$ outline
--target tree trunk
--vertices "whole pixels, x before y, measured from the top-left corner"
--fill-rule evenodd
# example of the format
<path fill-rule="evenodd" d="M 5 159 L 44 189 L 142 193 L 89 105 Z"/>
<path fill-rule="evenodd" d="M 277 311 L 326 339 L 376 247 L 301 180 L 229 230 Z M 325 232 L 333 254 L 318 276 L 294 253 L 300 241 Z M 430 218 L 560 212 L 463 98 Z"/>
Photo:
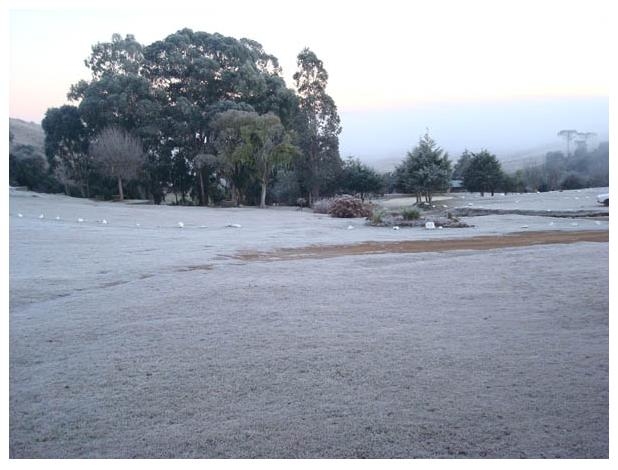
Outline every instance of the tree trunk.
<path fill-rule="evenodd" d="M 119 196 L 119 200 L 122 201 L 124 200 L 124 195 L 122 185 L 122 180 L 120 176 L 118 176 L 118 184 Z"/>
<path fill-rule="evenodd" d="M 203 175 L 201 169 L 197 172 L 199 173 L 199 177 L 201 194 L 201 205 L 205 205 L 207 204 L 205 196 L 204 186 L 203 179 Z"/>
<path fill-rule="evenodd" d="M 260 208 L 265 208 L 266 206 L 265 199 L 266 201 L 266 196 L 267 184 L 264 182 L 262 182 L 261 185 L 261 191 Z"/>
<path fill-rule="evenodd" d="M 317 201 L 319 197 L 319 185 L 314 185 L 311 191 L 311 200 L 313 201 Z"/>

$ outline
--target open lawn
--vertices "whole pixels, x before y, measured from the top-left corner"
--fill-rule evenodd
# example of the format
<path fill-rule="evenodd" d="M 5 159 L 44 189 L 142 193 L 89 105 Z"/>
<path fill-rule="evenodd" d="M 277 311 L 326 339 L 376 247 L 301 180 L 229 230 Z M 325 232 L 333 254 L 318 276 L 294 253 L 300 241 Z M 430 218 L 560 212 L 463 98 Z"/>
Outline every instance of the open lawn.
<path fill-rule="evenodd" d="M 359 219 L 337 219 L 292 208 L 224 209 L 96 202 L 27 192 L 10 192 L 10 362 L 10 456 L 14 458 L 142 457 L 195 458 L 439 458 L 607 458 L 609 454 L 608 415 L 608 219 L 550 217 L 552 211 L 599 209 L 593 198 L 604 189 L 487 197 L 458 194 L 436 203 L 454 207 L 518 208 L 539 211 L 538 215 L 503 214 L 463 218 L 474 227 L 441 230 L 372 228 Z"/>

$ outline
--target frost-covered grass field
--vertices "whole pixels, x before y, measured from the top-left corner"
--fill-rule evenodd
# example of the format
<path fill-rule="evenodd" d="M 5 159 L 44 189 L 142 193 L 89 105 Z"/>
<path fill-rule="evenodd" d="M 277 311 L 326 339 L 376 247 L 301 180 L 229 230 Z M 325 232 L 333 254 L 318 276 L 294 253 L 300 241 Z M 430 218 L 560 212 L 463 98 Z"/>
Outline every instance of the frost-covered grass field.
<path fill-rule="evenodd" d="M 343 220 L 288 208 L 213 209 L 105 203 L 23 192 L 10 192 L 10 456 L 14 458 L 139 457 L 209 458 L 384 457 L 523 457 L 608 458 L 608 242 L 586 242 L 478 250 L 350 255 L 272 260 L 245 255 L 318 245 L 344 245 L 373 242 L 444 240 L 538 230 L 608 231 L 608 219 L 576 219 L 513 215 L 470 217 L 473 228 L 440 230 L 373 228 L 359 219 Z M 597 189 L 537 195 L 513 195 L 488 198 L 461 194 L 438 203 L 452 207 L 474 205 L 559 210 L 596 209 Z"/>

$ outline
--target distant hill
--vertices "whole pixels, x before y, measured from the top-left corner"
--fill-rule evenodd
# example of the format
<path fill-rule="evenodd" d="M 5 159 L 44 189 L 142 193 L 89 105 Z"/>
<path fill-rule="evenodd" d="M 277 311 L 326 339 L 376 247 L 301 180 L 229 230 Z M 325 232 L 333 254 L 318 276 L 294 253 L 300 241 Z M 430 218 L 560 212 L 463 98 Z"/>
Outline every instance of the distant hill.
<path fill-rule="evenodd" d="M 553 151 L 563 151 L 563 144 L 560 142 L 556 143 L 549 143 L 526 149 L 504 153 L 496 152 L 498 159 L 501 163 L 504 170 L 509 173 L 521 169 L 543 163 L 545 158 L 546 153 Z M 402 150 L 401 152 L 393 152 L 380 158 L 359 156 L 360 160 L 369 165 L 380 172 L 386 172 L 393 171 L 404 159 L 406 155 L 406 151 Z M 454 165 L 460 156 L 458 152 L 453 153 L 449 152 L 449 157 Z"/>
<path fill-rule="evenodd" d="M 511 172 L 531 166 L 542 164 L 545 160 L 545 155 L 549 152 L 563 150 L 563 145 L 560 143 L 549 143 L 544 145 L 539 145 L 525 150 L 515 151 L 505 155 L 498 155 L 498 159 L 500 160 L 503 170 L 507 172 Z"/>
<path fill-rule="evenodd" d="M 45 138 L 45 134 L 40 124 L 25 121 L 13 118 L 9 118 L 9 131 L 13 138 L 10 144 L 10 152 L 15 154 L 19 158 L 25 155 L 35 155 L 45 159 L 44 142 Z M 14 151 L 24 146 L 28 146 L 32 147 L 32 152 L 26 152 Z"/>

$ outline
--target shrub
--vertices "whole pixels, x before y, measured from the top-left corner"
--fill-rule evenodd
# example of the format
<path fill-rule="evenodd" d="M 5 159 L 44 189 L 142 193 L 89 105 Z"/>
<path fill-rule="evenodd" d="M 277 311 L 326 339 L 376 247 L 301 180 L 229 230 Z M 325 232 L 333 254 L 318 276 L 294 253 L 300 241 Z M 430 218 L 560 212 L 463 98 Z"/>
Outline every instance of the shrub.
<path fill-rule="evenodd" d="M 579 189 L 586 186 L 586 182 L 583 176 L 579 174 L 574 172 L 570 172 L 563 178 L 560 184 L 560 189 L 567 190 Z"/>
<path fill-rule="evenodd" d="M 364 204 L 360 198 L 345 195 L 345 196 L 338 197 L 333 199 L 331 206 L 328 212 L 331 216 L 341 218 L 371 217 L 373 212 L 371 206 L 367 204 Z"/>
<path fill-rule="evenodd" d="M 315 213 L 326 214 L 328 214 L 333 202 L 333 199 L 329 198 L 325 198 L 327 199 L 322 199 L 318 200 L 313 203 L 312 208 Z"/>
<path fill-rule="evenodd" d="M 370 221 L 372 225 L 380 225 L 384 224 L 384 220 L 386 213 L 384 210 L 375 210 L 377 211 L 373 211 L 371 217 L 370 216 Z"/>
<path fill-rule="evenodd" d="M 416 220 L 420 218 L 420 213 L 418 210 L 410 208 L 406 208 L 401 211 L 401 214 L 404 220 Z"/>

